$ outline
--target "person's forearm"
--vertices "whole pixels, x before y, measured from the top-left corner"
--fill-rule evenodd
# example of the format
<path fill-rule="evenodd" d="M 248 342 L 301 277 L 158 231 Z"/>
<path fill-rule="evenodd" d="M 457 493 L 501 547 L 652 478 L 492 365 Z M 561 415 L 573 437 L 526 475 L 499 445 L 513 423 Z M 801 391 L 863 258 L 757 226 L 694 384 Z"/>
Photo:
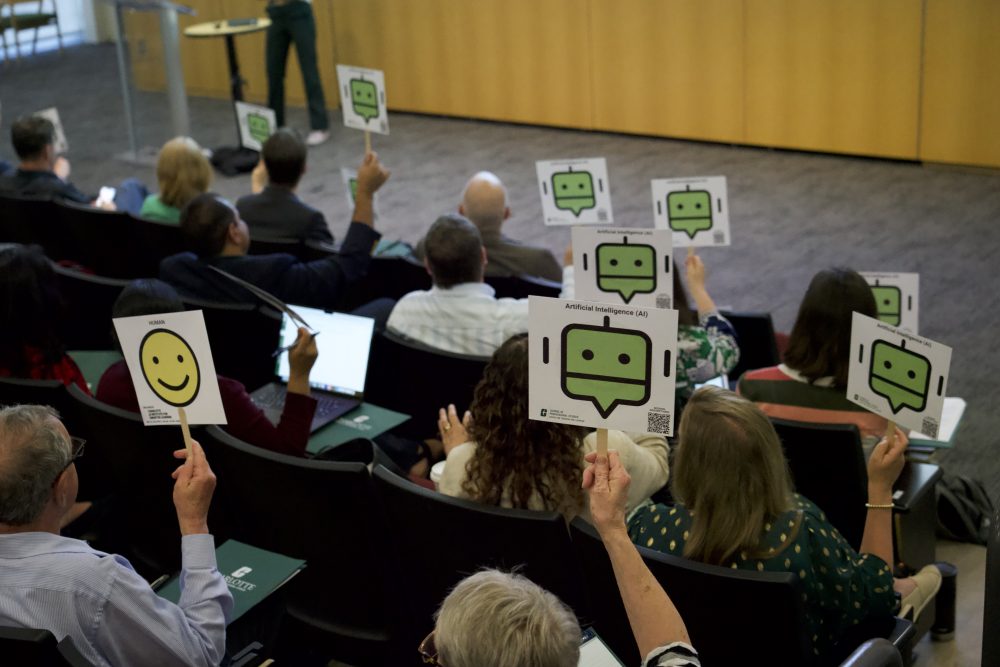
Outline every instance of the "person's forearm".
<path fill-rule="evenodd" d="M 716 305 L 704 287 L 697 287 L 690 290 L 691 295 L 696 305 L 699 315 L 704 315 L 713 312 L 717 310 Z"/>
<path fill-rule="evenodd" d="M 606 531 L 602 537 L 611 561 L 615 576 L 634 636 L 642 656 L 646 656 L 654 649 L 678 641 L 689 643 L 689 637 L 682 618 L 669 597 L 647 567 L 623 526 L 619 529 Z"/>
<path fill-rule="evenodd" d="M 308 373 L 302 373 L 293 371 L 290 375 L 287 385 L 287 392 L 297 394 L 308 396 L 310 395 L 309 377 Z"/>
<path fill-rule="evenodd" d="M 890 567 L 894 565 L 892 535 L 892 523 L 893 511 L 889 509 L 868 509 L 860 551 L 877 556 L 886 562 Z M 869 504 L 886 505 L 892 505 L 892 489 L 869 488 Z"/>
<path fill-rule="evenodd" d="M 352 221 L 364 224 L 370 226 L 374 226 L 373 195 L 364 192 L 359 188 L 356 194 L 355 201 L 355 206 Z"/>

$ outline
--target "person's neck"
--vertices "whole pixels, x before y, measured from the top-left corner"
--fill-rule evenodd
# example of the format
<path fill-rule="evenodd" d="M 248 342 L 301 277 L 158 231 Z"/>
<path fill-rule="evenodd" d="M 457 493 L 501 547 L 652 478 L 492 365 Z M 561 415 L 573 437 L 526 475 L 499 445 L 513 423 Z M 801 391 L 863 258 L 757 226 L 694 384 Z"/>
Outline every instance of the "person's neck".
<path fill-rule="evenodd" d="M 281 190 L 287 191 L 292 193 L 296 193 L 298 184 L 291 185 L 269 182 L 268 187 Z"/>
<path fill-rule="evenodd" d="M 43 159 L 36 159 L 32 160 L 22 160 L 18 167 L 21 171 L 29 171 L 52 172 L 53 169 L 51 164 L 47 161 Z"/>
<path fill-rule="evenodd" d="M 56 513 L 50 510 L 46 510 L 37 518 L 33 521 L 29 523 L 21 525 L 15 525 L 0 523 L 0 535 L 5 534 L 14 534 L 32 532 L 45 532 L 60 535 L 61 522 L 60 517 L 56 516 Z"/>
<path fill-rule="evenodd" d="M 232 243 L 226 243 L 223 249 L 219 254 L 219 256 L 226 257 L 234 257 L 243 256 L 247 254 L 242 248 Z"/>
<path fill-rule="evenodd" d="M 500 235 L 503 223 L 501 221 L 500 223 L 476 224 L 482 236 L 495 236 Z"/>

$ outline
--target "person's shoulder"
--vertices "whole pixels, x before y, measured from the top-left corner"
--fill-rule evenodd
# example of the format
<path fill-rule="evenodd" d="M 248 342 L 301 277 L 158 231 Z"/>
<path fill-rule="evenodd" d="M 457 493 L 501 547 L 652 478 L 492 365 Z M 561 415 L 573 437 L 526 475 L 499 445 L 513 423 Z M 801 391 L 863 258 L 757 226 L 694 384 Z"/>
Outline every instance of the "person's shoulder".
<path fill-rule="evenodd" d="M 774 366 L 765 368 L 750 370 L 746 371 L 741 377 L 741 381 L 784 381 L 793 380 L 789 376 L 782 371 L 779 366 Z"/>

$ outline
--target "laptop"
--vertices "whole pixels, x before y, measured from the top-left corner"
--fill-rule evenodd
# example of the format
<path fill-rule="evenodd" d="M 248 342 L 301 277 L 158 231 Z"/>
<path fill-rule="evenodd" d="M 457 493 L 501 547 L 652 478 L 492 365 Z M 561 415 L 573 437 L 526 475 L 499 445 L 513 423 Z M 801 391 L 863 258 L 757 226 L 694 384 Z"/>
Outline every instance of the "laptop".
<path fill-rule="evenodd" d="M 311 426 L 311 433 L 334 421 L 359 405 L 362 401 L 374 328 L 374 319 L 341 313 L 330 313 L 317 309 L 292 305 L 292 309 L 304 319 L 317 334 L 316 342 L 319 354 L 310 374 L 311 394 L 318 402 Z M 276 373 L 278 380 L 258 389 L 251 394 L 252 401 L 262 409 L 269 420 L 275 424 L 279 422 L 284 405 L 290 371 L 289 352 L 283 352 L 276 359 Z M 287 313 L 283 313 L 279 348 L 293 344 L 297 337 L 299 326 Z"/>

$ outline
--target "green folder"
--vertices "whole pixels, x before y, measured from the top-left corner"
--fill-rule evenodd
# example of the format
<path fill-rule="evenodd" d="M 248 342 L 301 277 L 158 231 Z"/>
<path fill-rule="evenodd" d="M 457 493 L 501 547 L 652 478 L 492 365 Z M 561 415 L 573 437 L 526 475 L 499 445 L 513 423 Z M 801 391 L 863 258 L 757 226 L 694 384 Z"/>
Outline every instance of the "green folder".
<path fill-rule="evenodd" d="M 216 557 L 219 571 L 223 574 L 234 600 L 234 607 L 230 622 L 236 620 L 283 585 L 293 577 L 306 565 L 305 561 L 296 559 L 261 549 L 233 540 L 228 540 L 216 549 Z M 169 580 L 157 593 L 165 599 L 178 603 L 181 594 L 179 574 Z"/>
<path fill-rule="evenodd" d="M 307 445 L 307 452 L 314 455 L 326 448 L 340 444 L 356 438 L 373 438 L 408 420 L 411 416 L 364 402 L 357 407 L 335 421 L 312 434 Z"/>

